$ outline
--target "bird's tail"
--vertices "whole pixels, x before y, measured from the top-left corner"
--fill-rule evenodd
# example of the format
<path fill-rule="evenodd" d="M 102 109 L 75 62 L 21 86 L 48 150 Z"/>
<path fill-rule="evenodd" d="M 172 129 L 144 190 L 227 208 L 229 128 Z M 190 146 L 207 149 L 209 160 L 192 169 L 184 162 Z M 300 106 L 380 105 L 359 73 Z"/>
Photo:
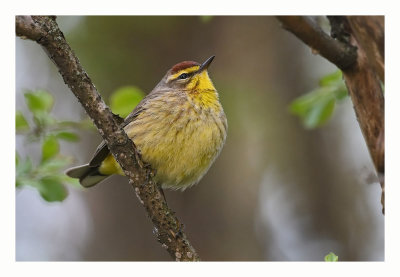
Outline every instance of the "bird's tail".
<path fill-rule="evenodd" d="M 84 164 L 86 165 L 83 165 L 71 168 L 66 171 L 65 174 L 73 178 L 78 178 L 82 186 L 87 188 L 95 185 L 103 180 L 108 177 L 110 176 L 108 175 L 104 175 L 99 172 L 99 167 L 88 166 L 90 165 L 88 164 Z"/>

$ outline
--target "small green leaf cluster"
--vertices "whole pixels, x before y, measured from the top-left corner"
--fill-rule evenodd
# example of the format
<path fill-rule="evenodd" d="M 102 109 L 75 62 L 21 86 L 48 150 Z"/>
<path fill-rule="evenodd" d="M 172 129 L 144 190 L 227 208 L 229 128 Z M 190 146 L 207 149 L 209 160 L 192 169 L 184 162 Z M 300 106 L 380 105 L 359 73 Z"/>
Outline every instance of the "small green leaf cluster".
<path fill-rule="evenodd" d="M 296 99 L 290 104 L 289 109 L 291 113 L 298 116 L 301 120 L 305 128 L 310 129 L 319 127 L 325 124 L 332 116 L 337 101 L 342 100 L 348 96 L 347 89 L 342 78 L 342 74 L 340 70 L 337 71 L 322 78 L 319 83 L 319 87 L 304 95 L 303 95 Z"/>
<path fill-rule="evenodd" d="M 75 179 L 69 177 L 64 174 L 63 170 L 72 163 L 73 158 L 66 156 L 60 154 L 60 140 L 71 142 L 75 142 L 79 140 L 79 136 L 75 133 L 75 128 L 84 129 L 94 129 L 93 125 L 91 121 L 87 119 L 80 122 L 62 121 L 55 119 L 51 114 L 54 103 L 54 98 L 49 92 L 42 90 L 37 90 L 24 93 L 26 104 L 30 112 L 30 122 L 21 111 L 16 111 L 16 131 L 17 135 L 23 135 L 28 143 L 39 143 L 41 147 L 41 160 L 35 165 L 30 157 L 22 158 L 16 152 L 16 187 L 21 188 L 25 186 L 30 186 L 36 188 L 44 200 L 51 202 L 64 200 L 67 195 L 67 190 L 64 184 L 69 184 L 79 186 L 79 182 Z M 139 88 L 132 86 L 126 86 L 118 89 L 110 96 L 110 107 L 115 114 L 125 117 L 132 111 L 144 96 L 143 92 Z"/>
<path fill-rule="evenodd" d="M 16 187 L 21 188 L 24 186 L 30 186 L 36 188 L 39 192 L 43 199 L 49 202 L 60 201 L 64 200 L 68 194 L 67 190 L 64 184 L 68 183 L 74 185 L 78 186 L 77 180 L 70 178 L 61 172 L 65 167 L 71 163 L 72 159 L 68 157 L 60 156 L 44 161 L 42 160 L 38 166 L 34 166 L 32 161 L 28 156 L 26 159 L 22 160 L 20 156 L 16 152 Z"/>
<path fill-rule="evenodd" d="M 66 121 L 59 121 L 52 117 L 50 113 L 54 104 L 54 99 L 52 95 L 46 91 L 40 90 L 36 91 L 29 91 L 24 94 L 26 103 L 30 113 L 32 123 L 30 125 L 21 111 L 16 111 L 16 129 L 17 135 L 24 135 L 28 143 L 40 143 L 41 147 L 41 158 L 38 164 L 35 166 L 30 157 L 24 159 L 16 152 L 16 187 L 20 188 L 26 186 L 30 186 L 36 188 L 45 200 L 51 202 L 64 200 L 67 195 L 67 190 L 64 184 L 69 184 L 78 185 L 77 181 L 65 175 L 62 171 L 67 166 L 71 164 L 72 158 L 60 154 L 60 140 L 71 142 L 75 142 L 79 140 L 78 135 L 70 129 L 74 125 Z"/>
<path fill-rule="evenodd" d="M 337 262 L 338 260 L 338 256 L 337 256 L 332 252 L 329 253 L 329 254 L 325 256 L 324 260 L 327 262 Z"/>

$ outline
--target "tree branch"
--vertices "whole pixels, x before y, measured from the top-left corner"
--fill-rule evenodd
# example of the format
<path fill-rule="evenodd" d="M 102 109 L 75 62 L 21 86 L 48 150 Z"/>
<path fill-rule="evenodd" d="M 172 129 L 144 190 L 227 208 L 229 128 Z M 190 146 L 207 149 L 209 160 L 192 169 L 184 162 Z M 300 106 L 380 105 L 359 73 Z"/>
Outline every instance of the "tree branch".
<path fill-rule="evenodd" d="M 331 24 L 331 35 L 337 39 L 332 38 L 322 31 L 320 27 L 308 17 L 294 16 L 280 16 L 278 18 L 286 29 L 294 34 L 315 51 L 333 63 L 342 70 L 348 91 L 350 95 L 359 124 L 380 180 L 382 191 L 381 201 L 383 214 L 384 212 L 384 116 L 384 98 L 380 81 L 384 82 L 384 21 L 382 17 L 340 16 L 329 17 Z"/>
<path fill-rule="evenodd" d="M 354 64 L 357 58 L 356 49 L 352 46 L 341 42 L 332 38 L 323 31 L 311 18 L 303 16 L 277 16 L 277 19 L 282 23 L 284 28 L 291 32 L 311 48 L 314 52 L 319 54 L 343 70 Z"/>
<path fill-rule="evenodd" d="M 384 97 L 381 84 L 378 75 L 384 82 L 384 64 L 383 60 L 384 54 L 384 29 L 383 20 L 379 20 L 375 17 L 358 17 L 348 16 L 343 20 L 347 20 L 350 27 L 351 43 L 358 48 L 358 56 L 356 64 L 343 72 L 347 88 L 351 97 L 357 118 L 380 180 L 382 190 L 381 201 L 383 214 L 385 210 L 384 197 L 385 199 L 385 186 L 384 179 L 385 163 L 384 158 L 385 154 L 384 133 Z"/>
<path fill-rule="evenodd" d="M 351 33 L 359 44 L 359 47 L 363 49 L 370 64 L 379 77 L 380 81 L 384 83 L 384 42 L 385 38 L 384 25 L 384 16 L 347 16 L 347 18 L 350 28 Z"/>
<path fill-rule="evenodd" d="M 173 211 L 169 209 L 159 186 L 152 180 L 153 172 L 150 167 L 144 166 L 133 143 L 119 125 L 111 110 L 105 104 L 89 77 L 80 64 L 78 59 L 70 48 L 56 22 L 55 17 L 43 16 L 16 16 L 16 35 L 33 40 L 40 44 L 57 67 L 65 82 L 77 98 L 98 129 L 100 134 L 106 142 L 109 149 L 123 169 L 125 174 L 129 178 L 129 182 L 133 187 L 140 202 L 145 208 L 153 223 L 157 239 L 170 254 L 174 260 L 191 261 L 199 260 L 199 256 L 191 245 L 183 231 L 183 226 L 174 215 Z"/>

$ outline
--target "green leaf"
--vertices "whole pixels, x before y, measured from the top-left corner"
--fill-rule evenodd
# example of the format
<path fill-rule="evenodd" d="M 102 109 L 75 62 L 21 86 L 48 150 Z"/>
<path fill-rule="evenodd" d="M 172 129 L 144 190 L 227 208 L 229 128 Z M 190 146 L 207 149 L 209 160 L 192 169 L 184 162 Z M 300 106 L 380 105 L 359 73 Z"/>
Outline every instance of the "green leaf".
<path fill-rule="evenodd" d="M 331 74 L 324 76 L 319 83 L 320 86 L 312 91 L 296 99 L 290 104 L 289 109 L 291 113 L 300 117 L 304 126 L 310 129 L 318 127 L 326 123 L 333 114 L 336 102 L 345 98 L 348 96 L 347 89 L 342 78 L 342 72 L 339 70 Z"/>
<path fill-rule="evenodd" d="M 344 83 L 343 82 L 337 86 L 334 92 L 335 96 L 337 100 L 341 100 L 347 97 L 348 97 L 348 92 L 346 87 Z"/>
<path fill-rule="evenodd" d="M 18 162 L 16 165 L 16 176 L 22 176 L 27 174 L 31 172 L 32 170 L 32 161 L 28 158 L 25 160 L 21 160 L 19 156 L 17 156 L 18 158 Z"/>
<path fill-rule="evenodd" d="M 143 92 L 139 88 L 132 86 L 126 86 L 120 88 L 113 93 L 110 98 L 110 105 L 112 112 L 119 115 L 122 117 L 126 117 L 136 106 L 141 100 L 144 96 Z"/>
<path fill-rule="evenodd" d="M 25 96 L 28 107 L 32 113 L 43 112 L 50 112 L 54 102 L 53 96 L 49 93 L 47 91 L 41 90 L 37 90 L 39 91 L 29 92 L 25 93 Z"/>
<path fill-rule="evenodd" d="M 16 154 L 16 187 L 21 187 L 21 186 L 29 184 L 31 180 L 30 175 L 33 172 L 32 163 L 29 157 L 25 160 L 21 160 L 21 158 L 17 152 Z"/>
<path fill-rule="evenodd" d="M 51 135 L 46 137 L 42 144 L 42 162 L 47 160 L 55 156 L 59 151 L 59 145 L 58 141 L 55 136 Z"/>
<path fill-rule="evenodd" d="M 34 114 L 33 118 L 35 123 L 36 124 L 43 127 L 55 124 L 56 122 L 56 120 L 48 113 L 44 111 L 36 111 Z"/>
<path fill-rule="evenodd" d="M 324 88 L 320 88 L 294 100 L 291 104 L 289 108 L 291 113 L 298 115 L 301 119 L 305 127 L 310 129 L 318 127 L 324 124 L 329 119 L 332 114 L 334 110 L 335 104 L 335 98 L 333 94 L 330 89 Z"/>
<path fill-rule="evenodd" d="M 313 104 L 316 100 L 315 93 L 309 93 L 298 98 L 293 101 L 292 102 L 289 107 L 290 111 L 294 114 L 302 117 L 306 116 L 306 115 L 312 107 Z"/>
<path fill-rule="evenodd" d="M 45 177 L 40 180 L 40 185 L 38 189 L 40 193 L 43 198 L 44 199 L 49 202 L 62 201 L 67 197 L 68 193 L 66 189 L 62 183 L 60 179 L 55 176 L 48 176 L 50 177 Z"/>
<path fill-rule="evenodd" d="M 56 138 L 72 142 L 77 141 L 79 141 L 79 136 L 76 134 L 71 132 L 63 131 L 55 134 Z"/>
<path fill-rule="evenodd" d="M 322 125 L 327 122 L 327 121 L 333 113 L 335 105 L 335 100 L 333 99 L 325 99 L 327 100 L 320 101 L 315 104 L 310 110 L 310 112 L 306 115 L 304 119 L 304 123 L 305 127 L 310 129 L 318 127 Z"/>
<path fill-rule="evenodd" d="M 331 74 L 325 76 L 320 80 L 319 85 L 322 87 L 329 87 L 335 95 L 336 99 L 339 100 L 343 99 L 348 96 L 348 92 L 343 80 L 342 73 L 339 69 L 337 71 Z"/>
<path fill-rule="evenodd" d="M 23 131 L 29 129 L 29 125 L 22 113 L 19 111 L 17 111 L 16 114 L 16 131 Z"/>
<path fill-rule="evenodd" d="M 329 254 L 324 257 L 326 258 L 324 258 L 326 262 L 337 262 L 338 260 L 338 256 L 337 256 L 332 252 L 329 253 Z"/>
<path fill-rule="evenodd" d="M 339 70 L 338 70 L 333 73 L 327 75 L 320 79 L 319 84 L 321 86 L 332 86 L 330 85 L 335 84 L 338 82 L 343 83 L 342 76 L 342 72 Z"/>

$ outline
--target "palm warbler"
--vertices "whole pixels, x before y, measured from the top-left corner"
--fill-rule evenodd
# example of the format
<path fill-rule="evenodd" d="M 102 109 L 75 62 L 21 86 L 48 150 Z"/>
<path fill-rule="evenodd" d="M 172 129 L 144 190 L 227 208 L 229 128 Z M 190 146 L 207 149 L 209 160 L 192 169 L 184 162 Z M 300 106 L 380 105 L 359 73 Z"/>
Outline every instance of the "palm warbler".
<path fill-rule="evenodd" d="M 201 64 L 191 61 L 184 61 L 173 66 L 166 74 L 158 84 L 136 107 L 124 120 L 123 127 L 126 133 L 133 141 L 141 153 L 143 161 L 149 164 L 156 170 L 155 179 L 163 188 L 178 189 L 184 189 L 195 184 L 203 177 L 219 154 L 225 142 L 227 131 L 227 121 L 222 107 L 219 101 L 218 94 L 210 78 L 207 70 L 214 57 L 214 55 Z M 78 178 L 83 187 L 91 187 L 113 174 L 125 175 L 103 141 L 97 149 L 90 163 L 67 170 L 66 174 L 71 177 Z"/>

